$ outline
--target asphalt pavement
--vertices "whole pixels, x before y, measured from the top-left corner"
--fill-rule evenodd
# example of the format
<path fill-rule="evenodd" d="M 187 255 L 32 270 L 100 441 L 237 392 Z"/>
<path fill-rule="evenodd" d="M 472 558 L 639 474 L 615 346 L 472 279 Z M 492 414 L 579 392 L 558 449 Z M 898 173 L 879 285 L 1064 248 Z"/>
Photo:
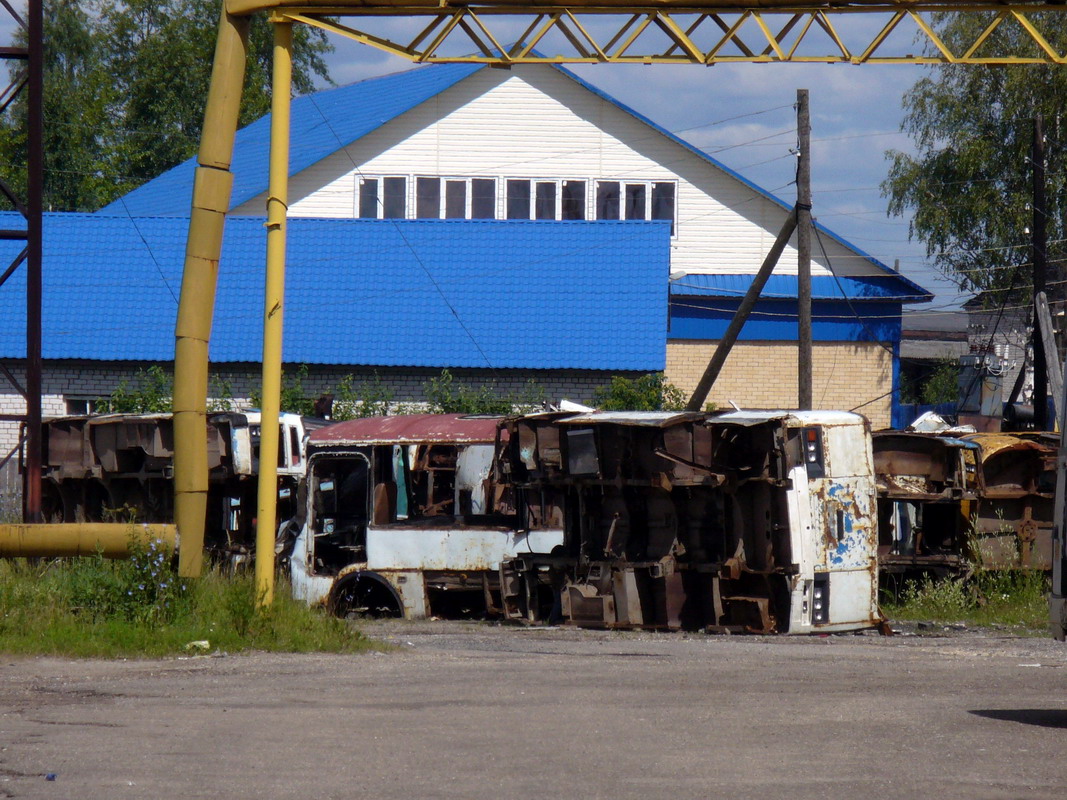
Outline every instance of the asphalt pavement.
<path fill-rule="evenodd" d="M 249 654 L 134 661 L 0 659 L 0 797 L 97 798 L 565 798 L 813 798 L 1067 798 L 1067 644 L 1000 633 L 932 629 L 913 636 L 854 635 L 799 639 L 585 631 L 445 622 L 365 623 L 367 633 L 392 645 L 387 651 L 357 656 Z"/>

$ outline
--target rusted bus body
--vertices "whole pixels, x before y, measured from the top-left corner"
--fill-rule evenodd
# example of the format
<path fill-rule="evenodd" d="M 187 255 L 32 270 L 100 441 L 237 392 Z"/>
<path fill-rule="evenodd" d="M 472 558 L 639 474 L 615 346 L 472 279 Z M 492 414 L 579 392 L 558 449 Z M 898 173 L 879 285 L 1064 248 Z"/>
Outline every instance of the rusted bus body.
<path fill-rule="evenodd" d="M 552 549 L 562 541 L 562 530 L 542 527 L 521 530 L 512 493 L 495 483 L 493 466 L 499 435 L 497 418 L 426 414 L 358 419 L 325 427 L 309 437 L 304 512 L 289 557 L 294 594 L 310 603 L 325 603 L 336 613 L 400 615 L 410 618 L 496 612 L 499 608 L 499 564 L 530 550 Z"/>
<path fill-rule="evenodd" d="M 979 444 L 962 439 L 923 433 L 880 431 L 873 435 L 873 450 L 878 499 L 879 558 L 881 570 L 887 574 L 923 571 L 946 575 L 964 570 L 968 557 L 968 539 L 973 528 L 972 518 L 983 487 Z"/>
<path fill-rule="evenodd" d="M 508 420 L 509 443 L 500 464 L 532 519 L 563 518 L 564 542 L 556 551 L 522 555 L 502 565 L 501 583 L 506 616 L 531 622 L 565 621 L 577 625 L 797 634 L 873 627 L 883 622 L 877 604 L 875 497 L 869 427 L 863 416 L 841 412 L 785 412 L 548 414 Z"/>
<path fill-rule="evenodd" d="M 96 522 L 129 516 L 144 523 L 173 523 L 173 416 L 164 413 L 58 417 L 43 421 L 43 466 L 42 509 L 46 522 Z M 206 545 L 218 554 L 248 555 L 254 545 L 260 418 L 259 411 L 210 414 L 207 425 L 209 474 Z M 295 513 L 296 488 L 304 471 L 303 444 L 306 430 L 318 421 L 284 413 L 279 420 L 281 431 L 278 468 L 279 507 L 287 517 Z"/>
<path fill-rule="evenodd" d="M 1018 434 L 977 433 L 966 436 L 967 440 L 980 446 L 984 486 L 974 522 L 974 562 L 985 569 L 1025 568 L 1046 570 L 1052 567 L 1052 545 L 1053 511 L 1056 482 L 1056 456 L 1060 436 L 1048 433 Z"/>
<path fill-rule="evenodd" d="M 975 566 L 987 569 L 1050 568 L 1052 556 L 1052 529 L 1057 435 L 975 433 L 957 438 L 935 434 L 887 431 L 874 434 L 874 452 L 879 502 L 879 560 L 885 573 L 925 572 L 942 575 L 967 572 Z"/>

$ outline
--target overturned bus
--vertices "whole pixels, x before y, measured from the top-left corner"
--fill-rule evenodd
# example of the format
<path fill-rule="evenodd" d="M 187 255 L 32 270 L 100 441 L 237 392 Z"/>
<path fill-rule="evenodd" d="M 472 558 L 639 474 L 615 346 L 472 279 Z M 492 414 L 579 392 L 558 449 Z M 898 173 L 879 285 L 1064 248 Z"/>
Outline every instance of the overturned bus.
<path fill-rule="evenodd" d="M 1049 569 L 1052 561 L 1053 498 L 1055 487 L 1056 434 L 974 433 L 957 437 L 933 433 L 882 431 L 874 434 L 874 455 L 879 511 L 879 557 L 883 574 L 932 574 L 940 577 L 968 573 L 976 567 L 984 569 Z"/>
<path fill-rule="evenodd" d="M 493 462 L 500 435 L 498 418 L 427 414 L 355 419 L 316 430 L 307 441 L 307 475 L 301 487 L 301 516 L 289 526 L 296 539 L 279 538 L 278 552 L 288 559 L 294 594 L 310 603 L 324 603 L 335 613 L 413 617 L 492 614 L 499 609 L 499 564 L 521 553 L 549 551 L 563 541 L 560 527 L 521 525 L 511 492 L 493 481 Z"/>
<path fill-rule="evenodd" d="M 535 623 L 561 621 L 584 626 L 701 629 L 711 632 L 810 633 L 879 627 L 876 510 L 869 423 L 861 416 L 841 411 L 738 412 L 727 413 L 605 412 L 536 415 L 507 420 L 501 480 L 515 489 L 518 503 L 532 519 L 563 519 L 563 541 L 558 548 L 517 555 L 501 566 L 501 591 L 506 617 Z"/>

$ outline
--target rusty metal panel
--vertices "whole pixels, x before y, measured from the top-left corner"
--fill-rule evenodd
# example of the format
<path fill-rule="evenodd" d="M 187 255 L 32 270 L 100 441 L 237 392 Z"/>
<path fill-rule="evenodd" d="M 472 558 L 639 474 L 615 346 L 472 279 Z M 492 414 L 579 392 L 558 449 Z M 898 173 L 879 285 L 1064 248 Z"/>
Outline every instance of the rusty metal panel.
<path fill-rule="evenodd" d="M 87 418 L 81 417 L 47 421 L 44 425 L 45 433 L 44 440 L 46 449 L 44 465 L 51 470 L 57 470 L 63 475 L 79 476 L 91 469 L 94 464 L 93 455 L 89 446 L 87 434 Z"/>
<path fill-rule="evenodd" d="M 925 499 L 973 499 L 981 487 L 980 476 L 975 467 L 978 448 L 976 443 L 931 434 L 892 432 L 876 432 L 873 437 L 874 469 L 880 495 L 886 497 Z"/>
<path fill-rule="evenodd" d="M 445 443 L 493 443 L 496 438 L 500 417 L 486 417 L 455 414 L 420 414 L 383 417 L 369 417 L 341 422 L 321 428 L 311 433 L 308 442 L 309 447 L 343 444 L 426 444 L 438 442 Z"/>
<path fill-rule="evenodd" d="M 1047 435 L 980 434 L 965 437 L 981 447 L 984 490 L 978 505 L 972 556 L 977 564 L 985 568 L 1025 568 L 1050 569 L 1052 564 L 1053 499 L 1055 491 L 1057 436 Z"/>

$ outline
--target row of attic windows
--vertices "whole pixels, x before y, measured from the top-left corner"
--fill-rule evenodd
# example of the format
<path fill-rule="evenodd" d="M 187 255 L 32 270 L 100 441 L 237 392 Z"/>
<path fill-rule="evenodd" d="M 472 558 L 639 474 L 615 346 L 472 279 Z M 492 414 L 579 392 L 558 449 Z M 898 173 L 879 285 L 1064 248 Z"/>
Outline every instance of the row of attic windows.
<path fill-rule="evenodd" d="M 359 182 L 359 218 L 478 219 L 590 220 L 670 220 L 674 225 L 676 209 L 676 182 L 557 179 L 517 179 L 416 177 L 413 181 L 406 177 L 363 177 Z M 409 198 L 410 183 L 414 190 Z"/>

